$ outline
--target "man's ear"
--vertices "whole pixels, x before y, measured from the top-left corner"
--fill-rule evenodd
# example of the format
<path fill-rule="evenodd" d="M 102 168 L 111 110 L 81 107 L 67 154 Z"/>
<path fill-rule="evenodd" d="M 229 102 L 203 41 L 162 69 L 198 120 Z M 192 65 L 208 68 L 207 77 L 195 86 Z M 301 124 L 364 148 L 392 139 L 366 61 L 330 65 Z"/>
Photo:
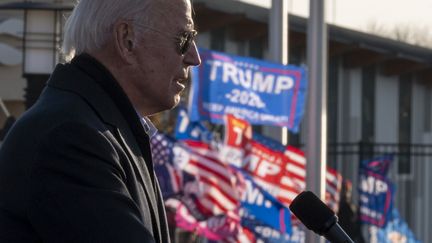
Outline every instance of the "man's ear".
<path fill-rule="evenodd" d="M 132 63 L 134 60 L 134 50 L 135 42 L 134 44 L 135 39 L 134 32 L 132 26 L 130 22 L 122 21 L 118 21 L 114 26 L 114 46 L 117 53 L 123 60 L 124 61 L 128 63 Z"/>

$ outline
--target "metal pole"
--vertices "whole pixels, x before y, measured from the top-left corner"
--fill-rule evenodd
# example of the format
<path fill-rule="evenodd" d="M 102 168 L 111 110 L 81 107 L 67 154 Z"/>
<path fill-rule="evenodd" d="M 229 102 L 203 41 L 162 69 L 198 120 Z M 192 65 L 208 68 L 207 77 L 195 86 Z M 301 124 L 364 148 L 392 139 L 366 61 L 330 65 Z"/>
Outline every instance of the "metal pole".
<path fill-rule="evenodd" d="M 272 0 L 272 5 L 270 10 L 269 19 L 269 52 L 271 60 L 282 64 L 287 65 L 288 63 L 288 34 L 289 30 L 288 17 L 288 0 Z M 268 127 L 264 127 L 264 133 L 276 139 L 281 141 L 285 146 L 288 142 L 288 132 L 286 127 L 282 127 L 282 131 L 278 128 Z"/>
<path fill-rule="evenodd" d="M 327 27 L 325 21 L 325 0 L 310 0 L 310 11 L 308 23 L 307 38 L 307 58 L 309 74 L 309 88 L 307 118 L 307 128 L 308 130 L 306 147 L 307 169 L 307 182 L 306 180 L 307 189 L 313 192 L 324 201 L 325 197 L 325 183 L 327 150 L 327 43 Z M 309 231 L 306 235 L 306 242 L 323 242 L 323 238 L 319 238 L 314 232 Z"/>
<path fill-rule="evenodd" d="M 0 107 L 4 114 L 5 114 L 5 115 L 7 119 L 10 115 L 10 114 L 6 106 L 1 98 L 0 99 Z"/>
<path fill-rule="evenodd" d="M 274 61 L 278 62 L 285 65 L 288 64 L 288 0 L 272 0 L 272 4 L 269 17 L 270 27 L 270 38 L 269 36 L 270 44 L 269 48 L 270 54 L 270 58 Z"/>

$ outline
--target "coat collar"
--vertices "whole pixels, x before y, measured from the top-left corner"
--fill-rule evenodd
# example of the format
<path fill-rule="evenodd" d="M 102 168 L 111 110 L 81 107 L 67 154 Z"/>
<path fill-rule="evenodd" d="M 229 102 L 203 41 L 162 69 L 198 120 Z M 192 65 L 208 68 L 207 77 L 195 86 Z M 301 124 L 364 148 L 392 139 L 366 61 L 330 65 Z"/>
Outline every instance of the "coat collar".
<path fill-rule="evenodd" d="M 137 113 L 129 99 L 117 81 L 113 76 L 108 69 L 95 59 L 87 54 L 82 54 L 72 59 L 71 64 L 79 69 L 92 79 L 94 84 L 95 83 L 105 91 L 118 109 L 117 109 L 127 121 L 134 133 L 140 134 L 142 130 L 140 118 Z M 107 116 L 107 120 L 112 117 Z"/>
<path fill-rule="evenodd" d="M 52 74 L 47 84 L 48 87 L 52 87 L 63 90 L 70 91 L 84 99 L 95 111 L 97 115 L 101 118 L 101 120 L 115 127 L 119 127 L 125 124 L 128 121 L 125 121 L 119 107 L 110 96 L 93 77 L 77 66 L 71 63 L 65 64 L 58 64 Z"/>
<path fill-rule="evenodd" d="M 48 84 L 57 88 L 66 89 L 75 92 L 84 98 L 92 105 L 93 105 L 103 121 L 112 125 L 117 126 L 119 122 L 119 113 L 124 117 L 135 134 L 142 134 L 143 118 L 153 134 L 157 131 L 149 119 L 139 116 L 126 94 L 107 68 L 106 68 L 99 62 L 88 54 L 81 54 L 73 59 L 70 64 L 59 64 L 56 68 Z M 113 113 L 113 107 L 117 107 L 116 111 Z M 67 81 L 73 78 L 73 82 Z M 141 127 L 136 125 L 141 123 Z M 150 135 L 145 131 L 148 136 Z"/>

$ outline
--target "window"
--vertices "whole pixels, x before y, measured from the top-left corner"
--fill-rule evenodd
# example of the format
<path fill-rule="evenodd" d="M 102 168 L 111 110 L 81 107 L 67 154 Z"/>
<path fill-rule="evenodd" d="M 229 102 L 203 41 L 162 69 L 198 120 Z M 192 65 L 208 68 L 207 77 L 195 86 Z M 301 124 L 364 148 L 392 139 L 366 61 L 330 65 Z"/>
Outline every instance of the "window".
<path fill-rule="evenodd" d="M 217 51 L 221 51 L 221 52 L 225 51 L 225 29 L 221 28 L 213 30 L 210 33 L 210 49 Z"/>
<path fill-rule="evenodd" d="M 428 85 L 427 84 L 425 91 L 424 113 L 424 132 L 431 132 L 431 121 L 432 123 L 431 117 L 432 113 L 431 115 L 432 96 L 432 90 L 430 86 Z"/>
<path fill-rule="evenodd" d="M 337 142 L 338 120 L 338 94 L 339 96 L 338 87 L 339 89 L 338 80 L 338 68 L 339 60 L 336 56 L 336 58 L 331 58 L 329 63 L 328 82 L 328 90 L 327 101 L 328 105 L 327 110 L 328 119 L 327 123 L 328 133 L 328 142 L 333 143 Z"/>
<path fill-rule="evenodd" d="M 412 103 L 412 76 L 408 74 L 409 75 L 402 75 L 399 80 L 399 152 L 400 154 L 398 164 L 398 175 L 410 175 L 411 173 L 410 153 L 411 133 L 411 121 L 412 109 L 411 111 Z"/>
<path fill-rule="evenodd" d="M 252 57 L 262 59 L 264 54 L 263 53 L 264 48 L 263 47 L 263 41 L 260 39 L 251 39 L 253 40 L 249 40 L 249 56 Z"/>
<path fill-rule="evenodd" d="M 375 66 L 369 66 L 362 69 L 362 88 L 361 111 L 361 120 L 362 118 L 361 127 L 361 138 L 362 142 L 370 143 L 374 141 L 374 129 L 375 123 L 374 125 L 375 113 L 375 88 L 376 70 Z"/>

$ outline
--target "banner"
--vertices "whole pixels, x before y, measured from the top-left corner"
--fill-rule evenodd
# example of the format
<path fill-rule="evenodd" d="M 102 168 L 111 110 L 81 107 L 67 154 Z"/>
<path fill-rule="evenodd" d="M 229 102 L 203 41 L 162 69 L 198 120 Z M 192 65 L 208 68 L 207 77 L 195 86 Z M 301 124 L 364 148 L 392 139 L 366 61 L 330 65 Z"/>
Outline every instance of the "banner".
<path fill-rule="evenodd" d="M 229 164 L 239 168 L 243 165 L 243 161 L 246 155 L 246 149 L 252 136 L 252 128 L 249 123 L 243 120 L 235 118 L 232 114 L 226 114 L 225 117 L 225 125 L 224 142 L 222 146 L 220 146 L 219 153 L 221 160 Z"/>
<path fill-rule="evenodd" d="M 238 177 L 243 179 L 243 191 L 241 199 L 241 205 L 243 210 L 243 216 L 246 215 L 251 219 L 255 219 L 263 224 L 268 226 L 274 229 L 283 234 L 291 234 L 291 215 L 289 209 L 267 192 L 261 188 L 254 182 L 252 178 L 243 172 L 238 169 Z"/>
<path fill-rule="evenodd" d="M 249 173 L 259 185 L 267 190 L 280 201 L 287 205 L 302 191 L 306 189 L 306 159 L 303 151 L 292 146 L 285 146 L 278 141 L 252 132 L 251 126 L 244 120 L 238 118 L 228 113 L 225 117 L 226 121 L 225 128 L 225 140 L 222 158 L 228 163 Z M 333 169 L 327 167 L 326 182 L 326 203 L 331 207 L 334 212 L 338 211 L 342 181 L 342 175 Z"/>
<path fill-rule="evenodd" d="M 178 107 L 178 113 L 175 131 L 175 137 L 177 140 L 194 141 L 201 141 L 205 142 L 209 144 L 213 141 L 213 137 L 211 132 L 203 125 L 199 122 L 190 121 L 188 113 L 186 109 L 182 107 Z"/>
<path fill-rule="evenodd" d="M 415 237 L 413 233 L 409 228 L 407 224 L 400 216 L 398 210 L 394 209 L 393 208 L 391 220 L 387 224 L 385 228 L 378 228 L 375 226 L 370 226 L 368 232 L 370 234 L 369 241 L 371 243 L 421 243 Z"/>
<path fill-rule="evenodd" d="M 299 125 L 304 112 L 304 106 L 306 97 L 307 85 L 306 72 L 304 68 L 288 65 L 287 66 L 251 58 L 235 56 L 200 48 L 202 63 L 199 67 L 193 68 L 192 83 L 192 94 L 190 102 L 190 117 L 192 121 L 205 120 L 218 124 L 223 124 L 223 114 L 233 114 L 253 124 L 284 126 L 294 132 L 298 132 Z"/>
<path fill-rule="evenodd" d="M 283 233 L 266 225 L 259 221 L 255 219 L 247 217 L 241 217 L 241 225 L 251 231 L 254 235 L 256 242 L 271 243 L 301 243 L 305 242 L 304 239 L 304 233 L 297 227 L 292 227 L 292 234 Z"/>
<path fill-rule="evenodd" d="M 389 165 L 392 160 L 392 156 L 383 156 L 369 160 L 362 161 L 360 165 L 359 190 L 359 201 L 360 219 L 362 223 L 374 225 L 378 227 L 384 227 L 391 217 L 391 213 L 393 205 L 394 186 L 387 177 L 387 173 Z"/>

